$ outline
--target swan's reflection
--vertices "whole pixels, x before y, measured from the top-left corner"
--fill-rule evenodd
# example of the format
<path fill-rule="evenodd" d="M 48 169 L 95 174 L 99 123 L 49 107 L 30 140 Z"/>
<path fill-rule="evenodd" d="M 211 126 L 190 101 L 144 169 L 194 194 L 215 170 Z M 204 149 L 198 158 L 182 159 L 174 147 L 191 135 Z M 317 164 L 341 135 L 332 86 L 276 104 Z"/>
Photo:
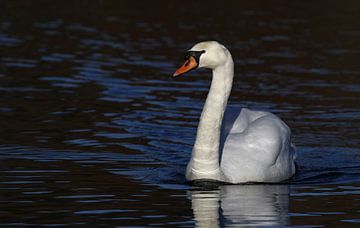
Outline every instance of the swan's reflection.
<path fill-rule="evenodd" d="M 220 187 L 216 190 L 193 190 L 191 193 L 192 205 L 194 216 L 196 221 L 197 227 L 218 227 L 230 224 L 243 226 L 269 226 L 286 225 L 288 219 L 289 187 L 286 185 L 225 185 Z"/>

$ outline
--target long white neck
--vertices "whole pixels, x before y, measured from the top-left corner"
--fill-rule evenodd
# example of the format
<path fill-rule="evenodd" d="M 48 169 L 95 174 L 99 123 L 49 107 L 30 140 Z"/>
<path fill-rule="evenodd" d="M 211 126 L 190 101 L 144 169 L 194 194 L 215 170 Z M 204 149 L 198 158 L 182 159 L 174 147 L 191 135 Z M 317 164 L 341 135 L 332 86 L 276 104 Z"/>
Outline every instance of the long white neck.
<path fill-rule="evenodd" d="M 213 76 L 210 89 L 202 112 L 197 132 L 196 140 L 193 149 L 191 163 L 192 171 L 196 173 L 197 178 L 196 179 L 204 173 L 203 178 L 222 179 L 214 176 L 219 176 L 220 171 L 219 164 L 219 152 L 220 140 L 221 126 L 224 113 L 231 90 L 233 79 L 233 61 L 229 52 L 227 60 L 224 64 L 213 69 Z"/>

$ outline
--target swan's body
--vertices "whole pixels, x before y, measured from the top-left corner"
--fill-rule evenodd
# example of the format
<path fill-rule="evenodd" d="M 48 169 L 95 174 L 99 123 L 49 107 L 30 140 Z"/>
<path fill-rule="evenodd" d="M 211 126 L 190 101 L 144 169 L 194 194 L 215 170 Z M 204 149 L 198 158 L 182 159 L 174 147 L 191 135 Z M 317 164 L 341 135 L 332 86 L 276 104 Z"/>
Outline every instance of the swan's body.
<path fill-rule="evenodd" d="M 239 112 L 229 110 L 225 113 L 228 98 L 232 87 L 233 75 L 233 61 L 230 52 L 222 45 L 214 41 L 197 43 L 188 53 L 185 64 L 175 72 L 174 77 L 197 67 L 203 67 L 212 69 L 213 75 L 211 86 L 201 115 L 191 159 L 187 167 L 186 176 L 188 180 L 212 180 L 233 183 L 258 182 L 278 182 L 290 178 L 295 172 L 295 153 L 291 146 L 290 137 L 290 129 L 280 118 L 268 112 L 254 111 L 244 108 Z"/>

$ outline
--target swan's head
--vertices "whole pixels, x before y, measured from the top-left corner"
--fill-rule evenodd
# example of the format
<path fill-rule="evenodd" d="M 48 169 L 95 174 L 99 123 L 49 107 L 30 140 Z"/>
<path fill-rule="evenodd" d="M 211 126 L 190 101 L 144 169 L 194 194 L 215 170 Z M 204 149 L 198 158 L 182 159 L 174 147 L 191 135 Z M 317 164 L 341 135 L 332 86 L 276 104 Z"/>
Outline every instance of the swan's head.
<path fill-rule="evenodd" d="M 198 68 L 205 68 L 214 69 L 219 66 L 224 65 L 230 55 L 229 51 L 222 45 L 216 41 L 206 41 L 195 44 L 186 54 L 185 57 L 185 62 L 172 76 L 175 77 L 195 69 Z"/>

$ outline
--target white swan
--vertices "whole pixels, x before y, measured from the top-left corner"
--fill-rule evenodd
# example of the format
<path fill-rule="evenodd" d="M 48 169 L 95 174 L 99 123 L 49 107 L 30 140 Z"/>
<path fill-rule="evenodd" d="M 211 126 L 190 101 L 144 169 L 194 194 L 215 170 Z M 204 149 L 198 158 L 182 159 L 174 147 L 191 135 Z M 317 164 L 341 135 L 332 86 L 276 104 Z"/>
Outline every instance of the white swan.
<path fill-rule="evenodd" d="M 224 114 L 232 86 L 233 78 L 233 61 L 230 52 L 222 45 L 215 41 L 206 41 L 194 45 L 187 53 L 185 58 L 186 62 L 172 75 L 175 77 L 198 67 L 202 67 L 212 69 L 213 75 L 211 85 L 201 116 L 197 132 L 196 140 L 192 152 L 192 156 L 187 167 L 186 176 L 187 180 L 212 180 L 231 183 L 260 182 L 278 182 L 290 178 L 295 172 L 295 150 L 291 147 L 290 136 L 290 129 L 280 118 L 268 112 L 254 111 L 243 108 L 240 113 L 228 112 Z M 223 146 L 221 142 L 221 136 L 223 140 Z"/>

